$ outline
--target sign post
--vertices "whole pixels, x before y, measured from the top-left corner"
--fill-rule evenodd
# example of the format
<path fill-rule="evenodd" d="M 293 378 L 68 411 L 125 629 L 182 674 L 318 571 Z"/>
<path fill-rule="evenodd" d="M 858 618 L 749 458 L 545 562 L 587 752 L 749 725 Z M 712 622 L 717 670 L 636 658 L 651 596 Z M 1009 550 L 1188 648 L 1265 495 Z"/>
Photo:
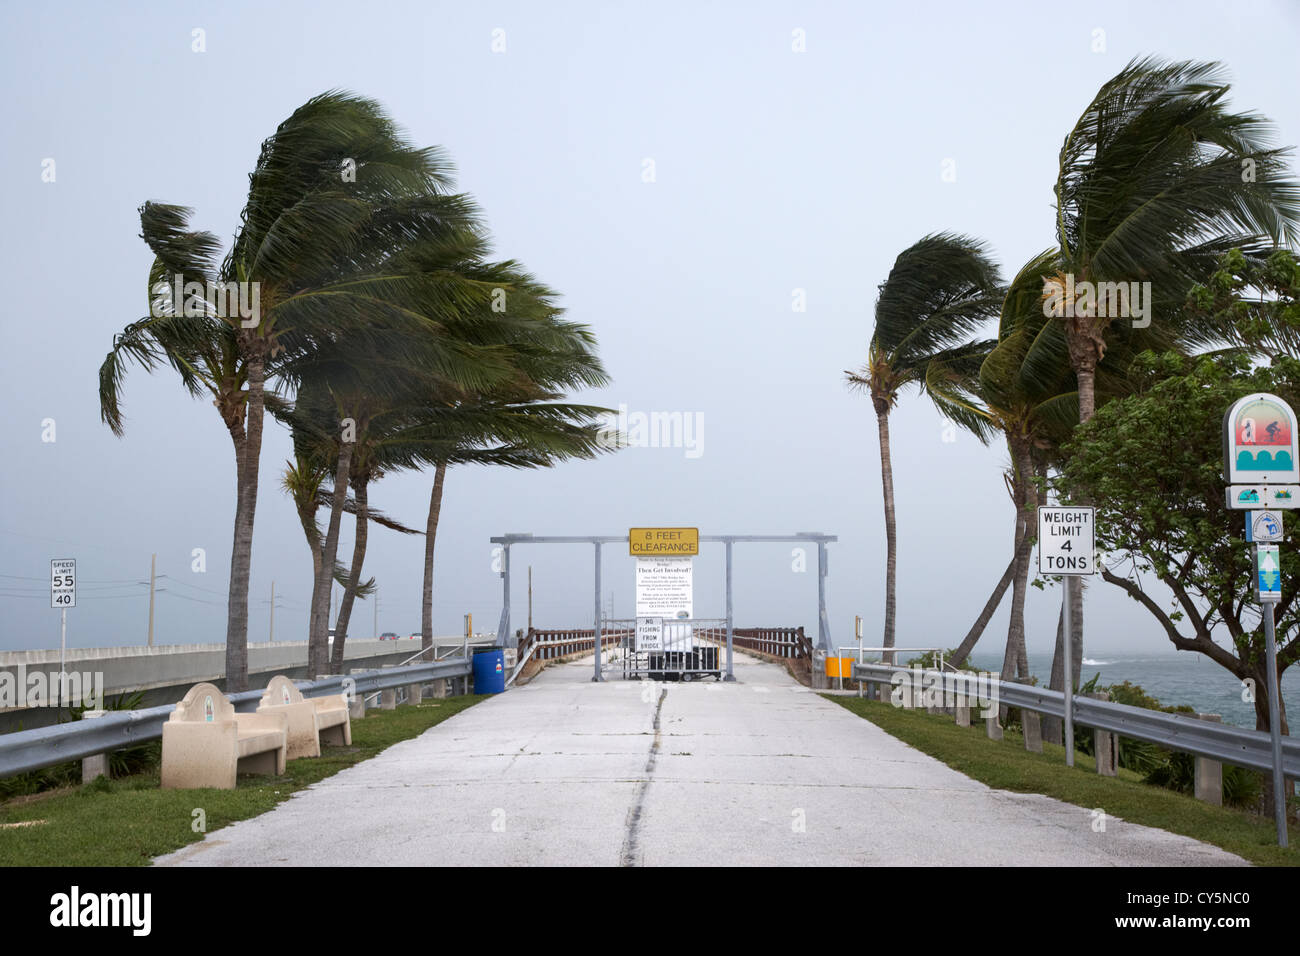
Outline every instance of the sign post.
<path fill-rule="evenodd" d="M 65 676 L 66 640 L 66 608 L 76 606 L 76 576 L 75 559 L 51 559 L 51 607 L 61 609 L 61 635 L 59 681 L 59 698 L 60 718 L 65 696 L 66 680 Z"/>
<path fill-rule="evenodd" d="M 1276 660 L 1275 607 L 1281 596 L 1280 542 L 1283 536 L 1281 511 L 1300 506 L 1300 473 L 1297 469 L 1297 417 L 1287 402 L 1269 393 L 1253 393 L 1235 402 L 1225 414 L 1223 425 L 1224 476 L 1227 483 L 1226 504 L 1229 509 L 1246 510 L 1246 541 L 1253 543 L 1253 594 L 1260 604 L 1265 640 L 1270 731 L 1272 748 L 1272 781 L 1278 844 L 1286 849 L 1288 840 L 1280 726 L 1280 684 Z"/>
<path fill-rule="evenodd" d="M 1095 510 L 1091 507 L 1039 507 L 1038 513 L 1039 574 L 1063 576 L 1065 609 L 1063 615 L 1064 716 L 1065 752 L 1067 766 L 1074 767 L 1073 688 L 1073 645 L 1071 605 L 1076 576 L 1095 573 Z"/>

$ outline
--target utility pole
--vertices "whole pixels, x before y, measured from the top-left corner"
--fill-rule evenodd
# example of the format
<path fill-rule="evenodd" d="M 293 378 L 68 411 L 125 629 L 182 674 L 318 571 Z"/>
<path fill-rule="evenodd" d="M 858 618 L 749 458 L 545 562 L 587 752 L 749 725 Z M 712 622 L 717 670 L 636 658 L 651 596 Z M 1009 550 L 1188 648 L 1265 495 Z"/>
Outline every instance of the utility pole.
<path fill-rule="evenodd" d="M 377 587 L 373 595 L 374 605 L 374 639 L 378 640 L 378 628 L 377 621 L 379 602 L 379 596 Z"/>
<path fill-rule="evenodd" d="M 151 558 L 150 595 L 147 645 L 152 647 L 154 643 L 155 592 L 156 574 L 156 552 Z"/>
<path fill-rule="evenodd" d="M 273 579 L 271 583 L 271 599 L 270 622 L 269 642 L 273 642 L 274 638 L 274 621 L 275 599 L 275 583 Z"/>
<path fill-rule="evenodd" d="M 533 602 L 532 579 L 532 568 L 530 564 L 528 571 L 528 628 L 531 633 L 533 625 Z"/>

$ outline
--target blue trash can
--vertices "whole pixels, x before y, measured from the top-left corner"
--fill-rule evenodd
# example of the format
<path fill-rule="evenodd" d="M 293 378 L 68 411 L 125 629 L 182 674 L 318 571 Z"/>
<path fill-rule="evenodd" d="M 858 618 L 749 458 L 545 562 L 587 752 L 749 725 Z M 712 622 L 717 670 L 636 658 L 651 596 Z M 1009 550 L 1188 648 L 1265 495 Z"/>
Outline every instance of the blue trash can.
<path fill-rule="evenodd" d="M 503 648 L 491 648 L 478 651 L 474 654 L 472 666 L 475 694 L 494 694 L 504 692 L 506 679 Z"/>

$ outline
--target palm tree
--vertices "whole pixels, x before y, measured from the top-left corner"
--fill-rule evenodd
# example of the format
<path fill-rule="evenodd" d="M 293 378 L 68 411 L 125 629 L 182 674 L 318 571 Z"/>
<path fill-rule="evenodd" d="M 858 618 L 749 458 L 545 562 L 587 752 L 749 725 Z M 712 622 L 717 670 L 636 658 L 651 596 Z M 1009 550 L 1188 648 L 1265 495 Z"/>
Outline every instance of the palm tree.
<path fill-rule="evenodd" d="M 1154 293 L 1167 303 L 1182 303 L 1190 287 L 1206 275 L 1208 241 L 1220 255 L 1232 244 L 1248 244 L 1260 238 L 1294 244 L 1300 219 L 1300 189 L 1288 175 L 1287 150 L 1270 148 L 1270 124 L 1258 114 L 1229 112 L 1225 102 L 1230 88 L 1218 63 L 1172 62 L 1146 58 L 1134 60 L 1102 87 L 1066 137 L 1060 153 L 1056 195 L 1059 272 L 1073 275 L 1074 283 L 1151 281 Z M 1117 332 L 1113 316 L 1062 316 L 1071 365 L 1079 381 L 1080 421 L 1087 421 L 1095 411 L 1095 373 L 1111 335 Z"/>
<path fill-rule="evenodd" d="M 1063 141 L 1056 184 L 1057 285 L 1114 282 L 1150 282 L 1155 320 L 1167 326 L 1166 334 L 1195 342 L 1203 331 L 1179 327 L 1188 290 L 1211 272 L 1215 260 L 1234 245 L 1258 248 L 1263 241 L 1294 243 L 1300 218 L 1300 189 L 1289 175 L 1286 150 L 1270 148 L 1271 125 L 1259 114 L 1230 112 L 1226 103 L 1229 87 L 1219 63 L 1165 62 L 1150 57 L 1133 60 L 1101 88 Z M 1079 421 L 1089 421 L 1096 408 L 1098 366 L 1116 341 L 1144 334 L 1109 315 L 1068 313 L 1104 311 L 1095 307 L 1071 308 L 1063 295 L 1057 304 L 1079 393 Z M 1082 590 L 1074 588 L 1071 605 L 1075 659 L 1081 659 L 1083 629 Z"/>
<path fill-rule="evenodd" d="M 333 490 L 323 483 L 332 469 L 331 464 L 315 459 L 315 452 L 299 450 L 294 461 L 288 461 L 282 479 L 282 488 L 290 497 L 299 516 L 312 557 L 314 582 L 319 574 L 323 553 L 323 542 L 316 516 L 319 509 L 333 500 Z M 354 551 L 354 565 L 350 570 L 336 563 L 334 578 L 345 590 L 336 626 L 339 638 L 346 638 L 347 620 L 345 613 L 356 597 L 368 597 L 376 590 L 373 577 L 363 582 L 359 580 L 360 561 Z M 354 515 L 363 524 L 373 523 L 405 535 L 418 535 L 419 531 L 404 525 L 371 506 L 367 501 L 352 497 L 344 505 L 345 511 Z M 319 443 L 319 436 L 300 425 L 294 434 L 295 446 L 304 436 L 313 443 Z M 279 413 L 287 421 L 292 421 L 292 412 Z M 336 637 L 335 645 L 343 643 Z M 365 534 L 358 535 L 364 541 Z"/>
<path fill-rule="evenodd" d="M 983 347 L 967 340 L 986 320 L 995 315 L 1000 301 L 998 272 L 983 243 L 962 235 L 930 234 L 899 254 L 887 279 L 879 285 L 875 313 L 876 322 L 865 365 L 857 372 L 844 372 L 851 388 L 868 392 L 877 417 L 887 545 L 885 611 L 883 629 L 883 647 L 895 647 L 897 537 L 888 417 L 908 385 L 928 391 L 928 371 L 934 362 L 937 367 L 962 363 Z"/>
<path fill-rule="evenodd" d="M 1002 432 L 1010 457 L 1008 482 L 1016 512 L 1010 580 L 1012 604 L 1002 677 L 1028 676 L 1024 610 L 1031 551 L 1036 535 L 1035 514 L 1043 499 L 1043 478 L 1057 443 L 1067 434 L 1078 410 L 1061 327 L 1043 316 L 1041 292 L 1044 278 L 1056 270 L 1055 254 L 1050 250 L 1023 266 L 1007 288 L 1001 307 L 997 342 L 986 350 L 977 375 L 970 375 L 970 358 L 964 365 L 936 363 L 931 372 L 930 392 L 939 406 L 950 414 L 963 413 L 983 422 L 984 428 Z M 982 625 L 956 649 L 952 660 L 958 665 L 966 658 L 982 630 Z M 987 604 L 983 618 L 991 617 L 992 609 Z M 995 597 L 1001 599 L 1001 583 Z"/>
<path fill-rule="evenodd" d="M 470 463 L 526 468 L 546 467 L 571 458 L 587 459 L 611 448 L 601 438 L 600 418 L 611 410 L 563 402 L 567 390 L 605 386 L 609 380 L 595 352 L 596 339 L 589 327 L 566 320 L 553 292 L 511 260 L 484 266 L 475 276 L 502 291 L 504 298 L 494 299 L 490 320 L 478 324 L 476 343 L 507 350 L 518 373 L 508 384 L 488 390 L 446 390 L 431 397 L 431 404 L 419 413 L 404 437 L 413 455 L 435 468 L 426 525 L 422 604 L 422 648 L 431 648 L 433 635 L 432 604 L 435 547 L 448 465 Z"/>
<path fill-rule="evenodd" d="M 430 326 L 430 315 L 467 293 L 457 277 L 425 269 L 400 251 L 416 244 L 432 246 L 475 226 L 473 208 L 461 197 L 448 194 L 449 166 L 439 151 L 408 146 L 378 103 L 345 93 L 327 92 L 302 105 L 262 144 L 233 246 L 219 267 L 214 260 L 220 245 L 211 234 L 188 230 L 188 209 L 148 202 L 141 210 L 143 237 L 156 256 L 149 275 L 155 306 L 149 318 L 132 324 L 118 337 L 100 372 L 101 416 L 118 435 L 123 430 L 120 397 L 124 367 L 133 360 L 149 369 L 164 361 L 177 370 L 191 394 L 210 391 L 236 448 L 236 505 L 228 601 L 226 680 L 229 691 L 246 689 L 248 588 L 267 381 L 288 363 L 335 339 L 341 331 L 382 324 L 392 327 Z M 258 306 L 248 316 L 232 308 L 229 290 L 238 287 Z M 450 347 L 439 358 L 449 376 L 464 371 L 464 358 Z M 209 294 L 188 292 L 188 282 L 202 282 Z M 167 289 L 184 289 L 179 298 Z"/>

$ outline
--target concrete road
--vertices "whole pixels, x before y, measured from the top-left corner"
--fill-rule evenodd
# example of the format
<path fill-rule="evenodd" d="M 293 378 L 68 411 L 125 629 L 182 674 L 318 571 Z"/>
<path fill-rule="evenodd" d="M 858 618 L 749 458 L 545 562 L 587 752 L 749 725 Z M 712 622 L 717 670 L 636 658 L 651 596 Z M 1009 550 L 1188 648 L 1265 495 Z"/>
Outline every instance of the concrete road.
<path fill-rule="evenodd" d="M 992 791 L 795 683 L 781 668 L 737 654 L 735 683 L 590 682 L 591 660 L 549 668 L 527 687 L 511 690 L 300 793 L 260 817 L 217 830 L 200 843 L 155 861 L 164 865 L 621 865 L 1246 865 L 1240 857 L 1188 838 L 1106 817 L 1104 831 L 1094 829 L 1095 812 L 1040 796 Z"/>

